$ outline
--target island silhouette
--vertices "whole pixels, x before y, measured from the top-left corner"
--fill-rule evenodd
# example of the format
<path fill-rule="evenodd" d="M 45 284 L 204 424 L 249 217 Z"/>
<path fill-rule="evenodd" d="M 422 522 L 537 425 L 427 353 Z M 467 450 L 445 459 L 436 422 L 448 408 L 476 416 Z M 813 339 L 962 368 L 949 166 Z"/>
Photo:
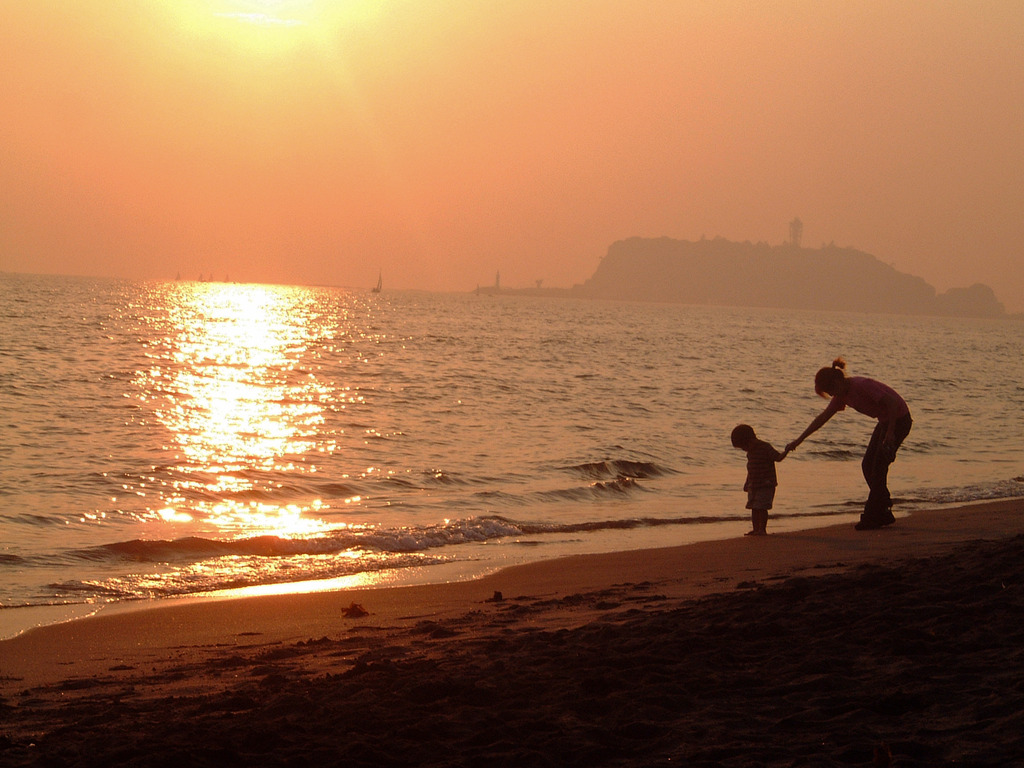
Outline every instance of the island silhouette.
<path fill-rule="evenodd" d="M 979 283 L 965 288 L 953 288 L 939 295 L 923 278 L 901 272 L 864 251 L 828 245 L 813 250 L 789 243 L 773 246 L 766 243 L 736 242 L 719 237 L 694 241 L 672 239 L 633 237 L 613 243 L 590 279 L 569 289 L 540 288 L 509 289 L 496 285 L 476 289 L 480 293 L 555 295 L 580 298 L 874 313 L 976 317 L 1003 317 L 1007 313 L 990 287 Z"/>

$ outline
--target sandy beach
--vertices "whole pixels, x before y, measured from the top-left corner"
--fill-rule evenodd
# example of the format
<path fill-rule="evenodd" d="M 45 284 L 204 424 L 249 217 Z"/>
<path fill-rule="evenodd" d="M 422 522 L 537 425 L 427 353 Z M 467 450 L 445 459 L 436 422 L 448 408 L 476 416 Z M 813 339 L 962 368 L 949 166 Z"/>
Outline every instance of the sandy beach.
<path fill-rule="evenodd" d="M 510 568 L 481 580 L 443 585 L 189 602 L 94 617 L 32 631 L 0 643 L 0 766 L 260 766 L 678 765 L 689 766 L 1012 765 L 1024 759 L 1024 501 L 1018 499 L 913 514 L 880 531 L 857 532 L 849 525 L 645 551 L 579 557 Z"/>

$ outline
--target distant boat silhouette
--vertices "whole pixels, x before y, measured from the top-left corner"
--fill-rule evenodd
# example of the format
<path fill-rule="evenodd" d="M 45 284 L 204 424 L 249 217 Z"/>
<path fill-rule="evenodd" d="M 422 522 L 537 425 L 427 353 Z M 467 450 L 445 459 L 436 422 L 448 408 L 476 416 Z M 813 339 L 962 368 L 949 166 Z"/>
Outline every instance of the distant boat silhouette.
<path fill-rule="evenodd" d="M 381 293 L 382 289 L 382 274 L 379 274 L 378 281 L 375 287 L 372 288 L 372 293 Z"/>

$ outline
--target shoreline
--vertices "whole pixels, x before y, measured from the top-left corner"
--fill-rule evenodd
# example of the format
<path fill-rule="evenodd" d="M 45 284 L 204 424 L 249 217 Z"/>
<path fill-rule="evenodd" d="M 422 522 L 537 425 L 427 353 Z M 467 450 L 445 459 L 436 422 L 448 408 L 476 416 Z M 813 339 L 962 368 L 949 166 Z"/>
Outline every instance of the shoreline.
<path fill-rule="evenodd" d="M 244 598 L 107 614 L 43 628 L 0 642 L 0 767 L 51 765 L 96 768 L 109 766 L 340 765 L 357 768 L 448 768 L 477 765 L 641 768 L 652 765 L 767 767 L 868 765 L 907 768 L 962 764 L 983 768 L 1017 764 L 1024 752 L 1024 499 L 913 513 L 882 530 L 858 531 L 843 525 L 642 551 L 579 556 L 512 566 L 477 581 L 437 585 Z"/>
<path fill-rule="evenodd" d="M 458 560 L 440 565 L 420 566 L 364 572 L 317 581 L 271 583 L 221 591 L 136 600 L 124 600 L 105 603 L 80 603 L 29 605 L 0 609 L 0 642 L 14 638 L 26 632 L 93 617 L 188 605 L 193 603 L 241 599 L 264 596 L 363 590 L 391 589 L 412 586 L 426 586 L 478 580 L 510 567 L 573 557 L 599 556 L 615 552 L 638 552 L 654 549 L 672 548 L 733 538 L 749 522 L 743 519 L 693 526 L 683 540 L 663 545 L 655 545 L 645 542 L 621 549 L 601 546 L 590 551 L 537 558 L 526 557 L 508 562 L 500 560 Z M 809 530 L 855 522 L 860 514 L 852 511 L 844 514 L 816 515 L 786 515 L 772 519 L 773 533 Z M 624 536 L 633 537 L 636 531 L 625 531 Z"/>
<path fill-rule="evenodd" d="M 965 541 L 1002 538 L 1024 533 L 1024 499 L 1014 498 L 910 513 L 888 529 L 858 533 L 847 523 L 772 533 L 767 537 L 736 536 L 660 548 L 576 555 L 511 565 L 481 577 L 462 580 L 247 596 L 199 597 L 120 606 L 102 606 L 88 615 L 32 628 L 0 642 L 0 678 L 14 677 L 42 685 L 71 673 L 98 674 L 107 661 L 142 647 L 154 652 L 163 647 L 232 641 L 248 632 L 269 642 L 283 642 L 307 633 L 312 635 L 348 628 L 340 612 L 352 603 L 364 606 L 375 620 L 395 624 L 426 618 L 442 618 L 475 609 L 499 592 L 505 597 L 527 593 L 555 598 L 569 594 L 597 592 L 625 583 L 649 583 L 676 600 L 730 591 L 742 583 L 768 583 L 799 575 L 837 573 L 865 563 L 936 554 Z"/>
<path fill-rule="evenodd" d="M 512 566 L 478 580 L 443 584 L 243 598 L 106 614 L 31 630 L 0 645 L 0 765 L 341 764 L 360 766 L 448 766 L 495 762 L 507 765 L 874 765 L 925 766 L 964 761 L 976 766 L 1002 765 L 1024 756 L 1024 560 L 1024 498 L 912 513 L 887 530 L 858 532 L 845 525 L 639 551 L 577 556 Z"/>

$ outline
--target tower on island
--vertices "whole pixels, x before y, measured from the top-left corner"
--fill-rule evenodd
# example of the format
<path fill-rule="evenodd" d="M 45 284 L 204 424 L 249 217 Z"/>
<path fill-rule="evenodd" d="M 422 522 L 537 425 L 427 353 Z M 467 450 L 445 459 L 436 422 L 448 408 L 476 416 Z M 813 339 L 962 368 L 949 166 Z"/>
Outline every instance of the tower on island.
<path fill-rule="evenodd" d="M 800 219 L 797 217 L 789 223 L 789 243 L 795 248 L 800 248 L 802 235 L 803 225 Z"/>

